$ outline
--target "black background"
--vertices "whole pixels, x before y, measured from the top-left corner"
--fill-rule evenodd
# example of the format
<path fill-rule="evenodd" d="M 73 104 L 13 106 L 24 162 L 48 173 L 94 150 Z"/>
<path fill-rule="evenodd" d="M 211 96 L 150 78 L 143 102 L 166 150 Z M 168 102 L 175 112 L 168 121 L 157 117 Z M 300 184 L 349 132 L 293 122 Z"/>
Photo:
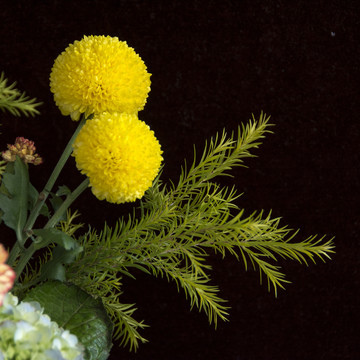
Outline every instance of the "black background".
<path fill-rule="evenodd" d="M 219 323 L 217 330 L 208 325 L 205 314 L 190 309 L 183 293 L 178 294 L 175 284 L 136 273 L 137 280 L 124 279 L 124 302 L 136 302 L 139 309 L 135 316 L 151 326 L 142 333 L 150 341 L 133 354 L 115 345 L 109 359 L 357 359 L 359 355 L 358 309 L 359 291 L 358 259 L 359 227 L 359 50 L 359 1 L 260 1 L 256 0 L 222 1 L 87 1 L 74 1 L 1 1 L 0 22 L 0 67 L 11 82 L 16 80 L 20 89 L 44 102 L 40 116 L 33 118 L 16 118 L 6 113 L 1 114 L 1 150 L 19 135 L 34 140 L 46 163 L 30 170 L 33 184 L 40 189 L 45 182 L 76 125 L 61 114 L 54 104 L 49 88 L 49 74 L 54 60 L 69 44 L 87 35 L 110 35 L 126 41 L 140 54 L 152 76 L 152 87 L 147 104 L 139 117 L 150 125 L 162 145 L 166 165 L 162 180 L 177 179 L 184 158 L 192 159 L 192 145 L 196 143 L 199 153 L 206 139 L 225 128 L 232 131 L 254 113 L 257 117 L 262 109 L 272 116 L 274 134 L 267 137 L 254 158 L 247 161 L 248 169 L 240 168 L 233 171 L 234 179 L 221 180 L 225 185 L 234 184 L 243 195 L 237 204 L 250 212 L 263 209 L 283 218 L 283 224 L 300 229 L 299 240 L 315 233 L 335 236 L 336 251 L 333 260 L 308 267 L 291 262 L 280 262 L 292 283 L 275 298 L 264 285 L 259 285 L 258 273 L 245 270 L 234 258 L 211 257 L 212 277 L 231 307 L 229 323 Z M 96 200 L 90 191 L 74 204 L 82 214 L 82 221 L 101 229 L 105 220 L 111 224 L 129 211 L 129 207 L 111 205 Z M 73 189 L 82 179 L 71 160 L 58 182 Z"/>

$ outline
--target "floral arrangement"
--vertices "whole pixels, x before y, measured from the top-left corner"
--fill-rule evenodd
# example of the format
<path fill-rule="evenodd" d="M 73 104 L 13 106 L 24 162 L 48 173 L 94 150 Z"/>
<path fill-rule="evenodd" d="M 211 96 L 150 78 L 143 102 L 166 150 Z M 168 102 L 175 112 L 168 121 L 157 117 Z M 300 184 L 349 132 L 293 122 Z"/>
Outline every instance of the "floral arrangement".
<path fill-rule="evenodd" d="M 262 113 L 257 121 L 254 116 L 246 125 L 240 125 L 236 134 L 219 133 L 207 142 L 201 156 L 182 169 L 177 183 L 163 183 L 160 176 L 163 163 L 161 146 L 154 133 L 137 115 L 145 106 L 151 83 L 147 68 L 140 56 L 125 42 L 111 36 L 86 36 L 71 44 L 56 59 L 50 75 L 50 88 L 56 104 L 63 115 L 79 123 L 43 189 L 39 191 L 30 183 L 28 167 L 43 163 L 33 141 L 19 137 L 2 152 L 0 190 L 0 217 L 2 224 L 14 230 L 14 238 L 8 250 L 0 246 L 0 358 L 32 358 L 27 353 L 37 352 L 37 359 L 107 359 L 114 339 L 133 350 L 146 340 L 140 333 L 146 325 L 134 317 L 135 305 L 122 303 L 122 276 L 132 276 L 132 269 L 138 269 L 152 275 L 166 277 L 184 291 L 192 307 L 196 307 L 207 315 L 210 323 L 227 319 L 228 312 L 217 286 L 211 285 L 205 256 L 212 252 L 233 255 L 247 267 L 251 265 L 267 278 L 268 288 L 273 288 L 275 295 L 288 281 L 278 265 L 274 265 L 278 257 L 295 260 L 301 263 L 329 258 L 334 248 L 332 241 L 315 236 L 295 242 L 295 232 L 280 224 L 280 219 L 261 212 L 248 215 L 236 203 L 239 196 L 234 188 L 229 189 L 216 183 L 216 177 L 227 175 L 233 167 L 244 166 L 243 159 L 253 156 L 252 152 L 269 131 L 269 117 Z M 76 222 L 80 214 L 69 207 L 88 187 L 97 199 L 117 204 L 136 201 L 133 213 L 127 218 L 120 218 L 114 226 L 106 225 L 99 231 Z M 39 103 L 20 92 L 2 74 L 0 80 L 0 107 L 16 115 L 37 115 Z M 74 191 L 63 185 L 53 188 L 69 156 L 74 156 L 78 170 L 84 175 L 84 179 Z"/>

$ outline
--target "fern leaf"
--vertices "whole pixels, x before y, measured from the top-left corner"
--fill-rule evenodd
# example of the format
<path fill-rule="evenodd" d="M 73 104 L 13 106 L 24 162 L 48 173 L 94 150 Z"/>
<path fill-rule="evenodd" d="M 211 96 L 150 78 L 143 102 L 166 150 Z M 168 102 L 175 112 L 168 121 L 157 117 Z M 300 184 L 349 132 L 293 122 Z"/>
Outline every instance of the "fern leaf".
<path fill-rule="evenodd" d="M 7 80 L 3 72 L 2 72 L 0 76 L 0 109 L 9 111 L 12 115 L 17 116 L 21 116 L 22 112 L 25 116 L 34 116 L 40 112 L 36 108 L 42 104 L 41 102 L 36 102 L 36 98 L 29 98 L 25 92 L 21 92 L 15 88 L 16 82 L 12 83 L 11 85 L 7 85 Z"/>

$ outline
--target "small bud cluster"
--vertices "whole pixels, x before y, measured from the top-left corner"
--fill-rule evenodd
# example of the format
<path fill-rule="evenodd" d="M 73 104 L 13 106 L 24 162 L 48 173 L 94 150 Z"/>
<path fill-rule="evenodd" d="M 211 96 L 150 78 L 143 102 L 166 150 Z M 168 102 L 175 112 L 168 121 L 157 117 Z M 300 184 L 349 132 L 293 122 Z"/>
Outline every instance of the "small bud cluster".
<path fill-rule="evenodd" d="M 36 153 L 36 147 L 34 146 L 34 142 L 24 138 L 25 137 L 17 137 L 14 144 L 8 144 L 8 150 L 2 152 L 3 159 L 9 162 L 13 162 L 16 160 L 16 156 L 18 156 L 26 163 L 31 163 L 35 165 L 39 165 L 43 162 L 42 158 Z"/>

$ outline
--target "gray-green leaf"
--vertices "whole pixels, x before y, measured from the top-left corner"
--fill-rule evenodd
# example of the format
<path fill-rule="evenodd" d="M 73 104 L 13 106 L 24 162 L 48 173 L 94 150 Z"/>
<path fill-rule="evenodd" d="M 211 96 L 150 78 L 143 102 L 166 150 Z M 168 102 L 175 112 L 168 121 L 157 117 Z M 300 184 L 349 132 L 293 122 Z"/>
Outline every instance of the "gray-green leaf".
<path fill-rule="evenodd" d="M 2 184 L 7 190 L 8 194 L 2 191 L 0 194 L 0 207 L 3 212 L 2 218 L 5 224 L 16 232 L 17 238 L 23 246 L 22 239 L 23 239 L 22 232 L 24 226 L 27 218 L 28 204 L 28 197 L 29 179 L 27 165 L 17 156 L 14 163 L 8 163 L 5 173 L 3 175 Z"/>
<path fill-rule="evenodd" d="M 66 281 L 66 273 L 63 264 L 68 264 L 74 261 L 76 257 L 83 249 L 75 239 L 58 229 L 54 228 L 47 229 L 38 229 L 32 230 L 37 237 L 35 241 L 37 250 L 43 248 L 53 243 L 57 244 L 53 250 L 51 259 L 42 266 L 41 271 L 41 280 L 53 279 L 62 281 Z"/>
<path fill-rule="evenodd" d="M 67 250 L 73 249 L 77 247 L 78 244 L 76 240 L 62 231 L 58 229 L 54 228 L 50 228 L 46 229 L 34 229 L 33 232 L 36 236 L 40 237 L 41 239 L 39 242 L 39 248 L 42 248 L 52 243 L 56 243 L 58 244 Z"/>

